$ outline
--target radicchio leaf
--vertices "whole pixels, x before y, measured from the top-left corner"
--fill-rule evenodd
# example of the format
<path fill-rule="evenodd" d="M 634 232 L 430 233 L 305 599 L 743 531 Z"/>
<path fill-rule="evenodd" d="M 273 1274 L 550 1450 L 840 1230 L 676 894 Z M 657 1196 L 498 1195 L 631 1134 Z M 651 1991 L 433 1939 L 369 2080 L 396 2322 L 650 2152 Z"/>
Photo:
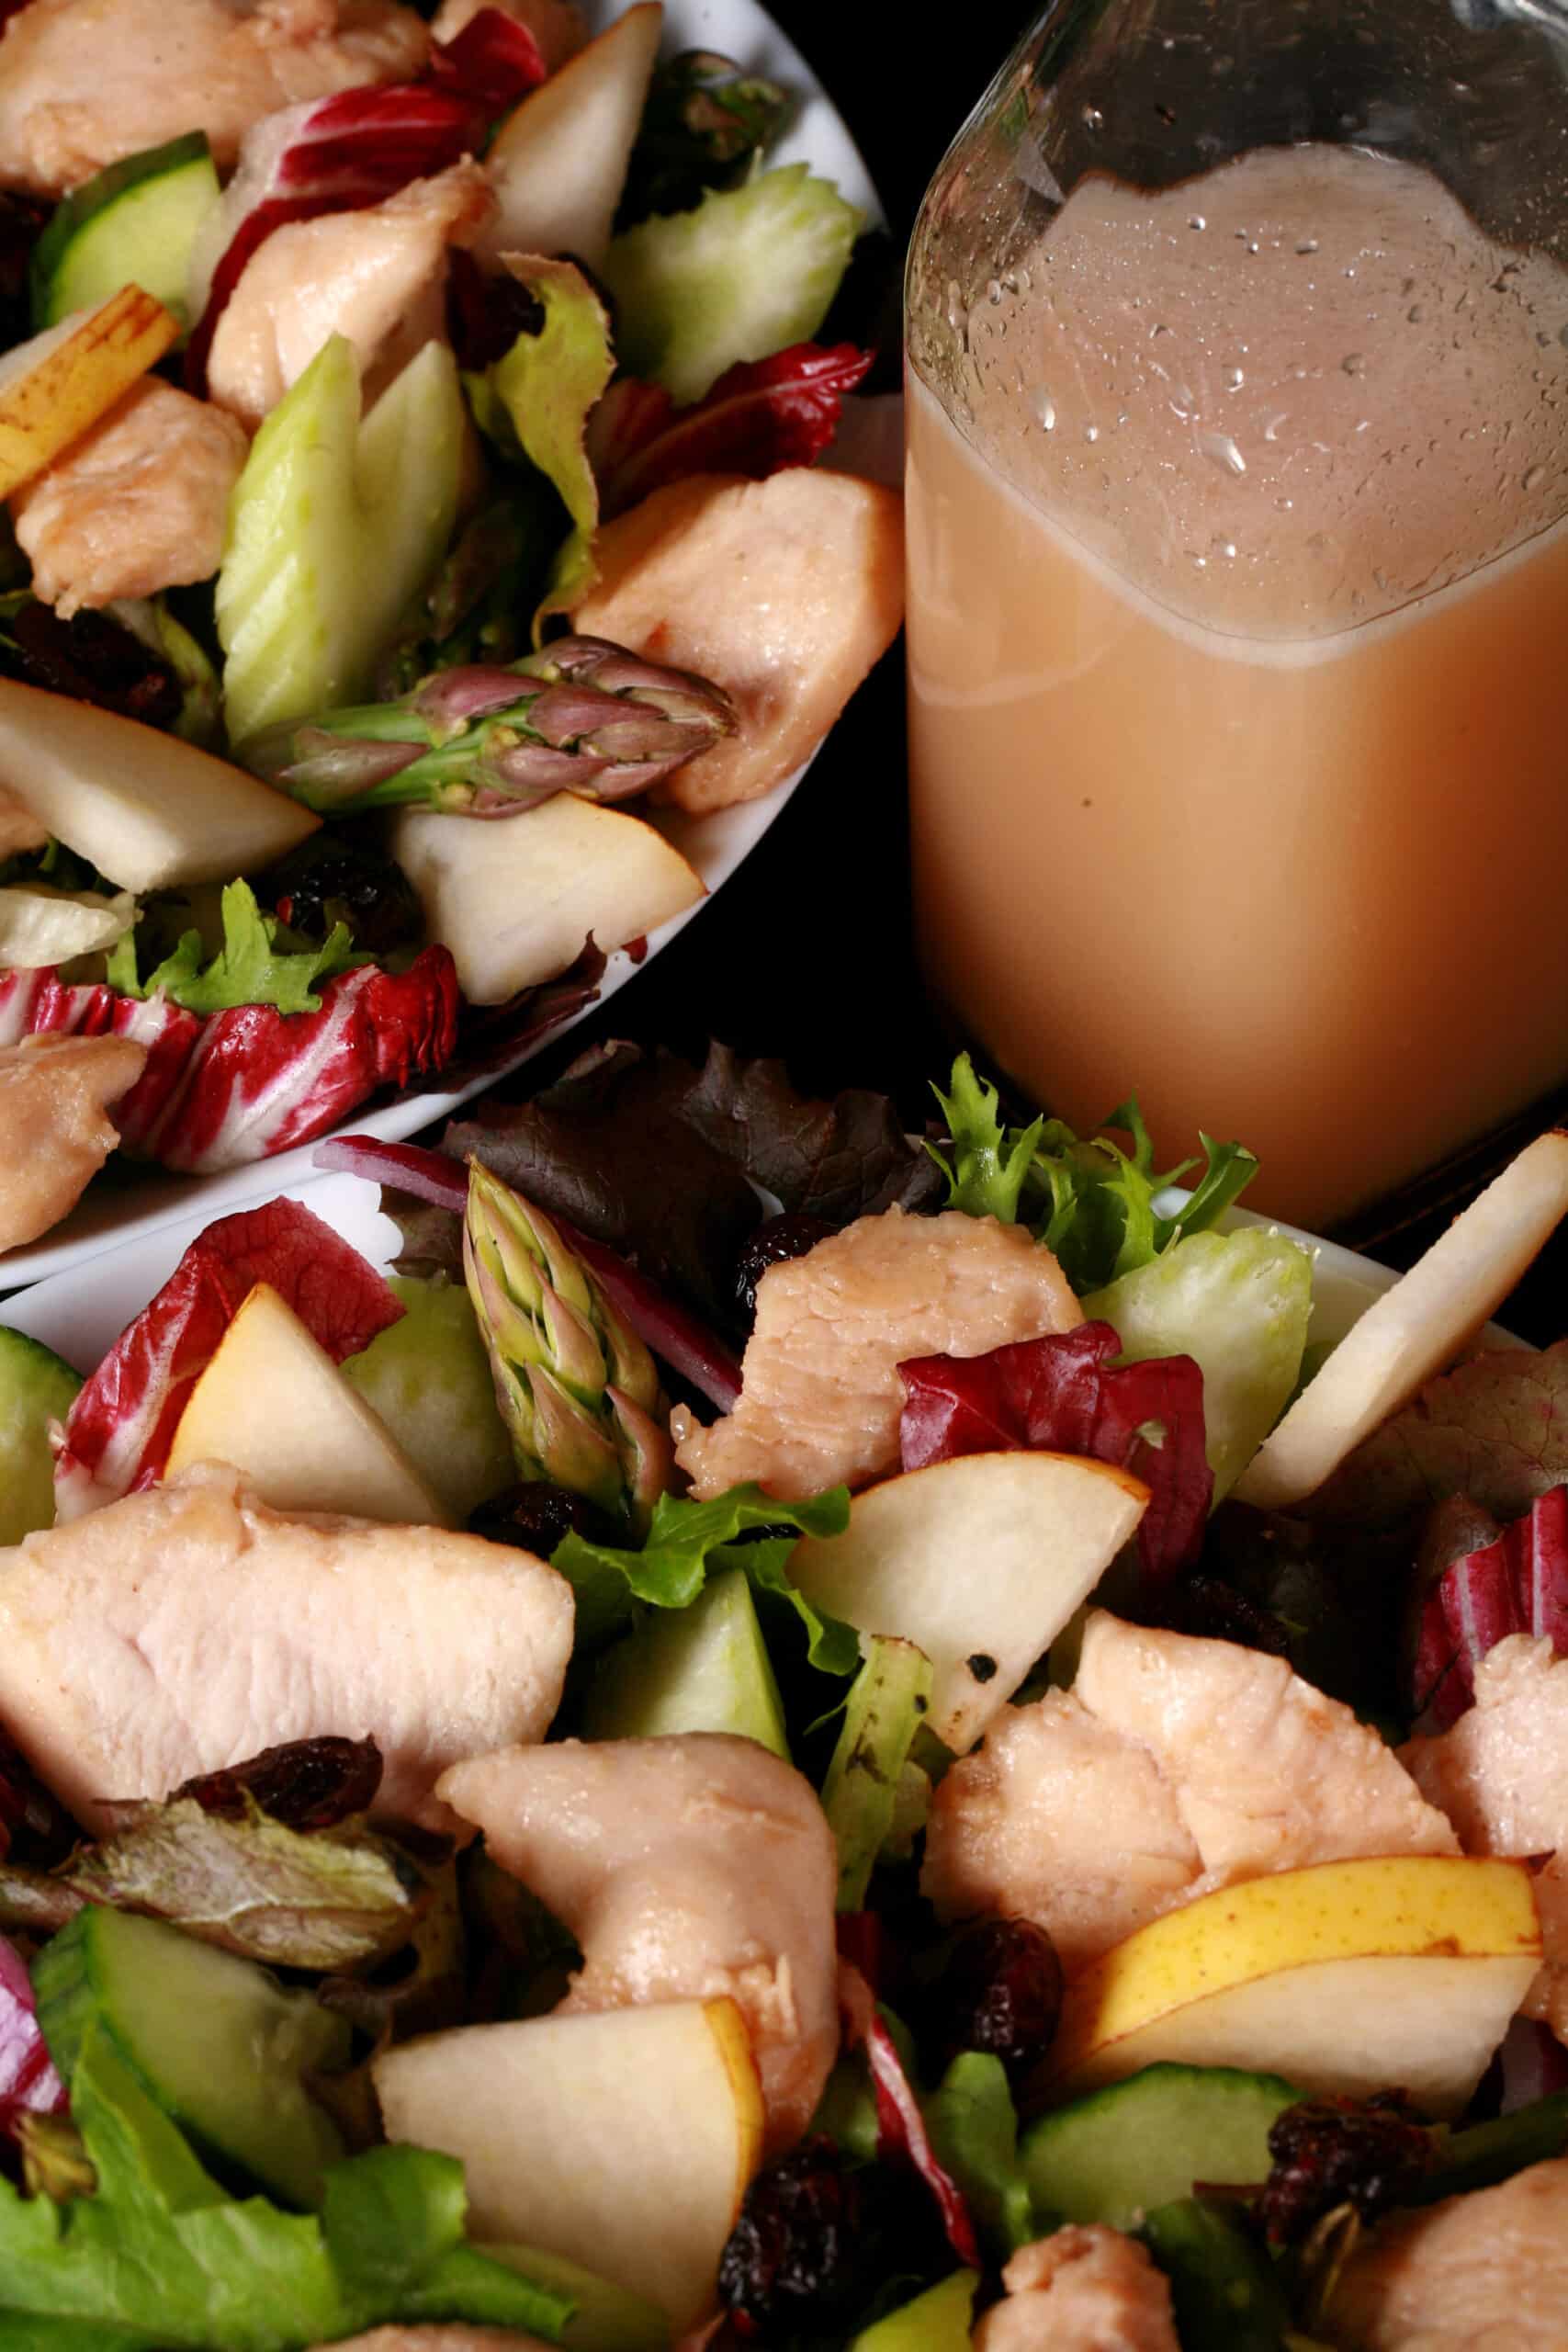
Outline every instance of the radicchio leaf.
<path fill-rule="evenodd" d="M 15 2139 L 21 2116 L 28 2113 L 58 2114 L 66 2107 L 66 2090 L 51 2059 L 38 2019 L 28 1969 L 11 1941 L 0 1935 L 0 2132 Z"/>
<path fill-rule="evenodd" d="M 846 2050 L 864 2049 L 874 2093 L 878 2124 L 878 2153 L 883 2158 L 912 2166 L 926 2183 L 937 2205 L 949 2243 L 962 2263 L 979 2269 L 982 2258 L 974 2222 L 961 2189 L 935 2155 L 917 2095 L 887 2023 L 863 1977 L 853 1964 L 840 1958 L 839 1973 L 840 2004 Z"/>
<path fill-rule="evenodd" d="M 1066 1333 L 1003 1346 L 973 1359 L 931 1356 L 899 1364 L 908 1396 L 900 1424 L 901 1464 L 906 1472 L 962 1454 L 1027 1448 L 1089 1456 L 1125 1470 L 1149 1487 L 1151 1499 L 1136 1533 L 1141 1564 L 1151 1587 L 1164 1586 L 1198 1558 L 1213 1495 L 1213 1474 L 1205 1458 L 1201 1371 L 1190 1356 L 1172 1356 L 1115 1365 L 1121 1343 L 1111 1325 L 1091 1321 Z"/>
<path fill-rule="evenodd" d="M 529 26 L 502 7 L 481 6 L 451 40 L 434 42 L 423 78 L 428 85 L 465 104 L 474 123 L 483 126 L 505 113 L 547 78 L 547 63 Z"/>
<path fill-rule="evenodd" d="M 761 360 L 739 362 L 724 373 L 701 401 L 678 410 L 665 389 L 628 378 L 612 387 L 592 414 L 588 447 L 600 487 L 602 514 L 608 520 L 664 485 L 697 473 L 732 473 L 761 481 L 784 467 L 809 465 L 833 442 L 844 401 L 867 374 L 874 356 L 849 343 L 825 347 L 806 341 Z"/>
<path fill-rule="evenodd" d="M 141 1078 L 115 1108 L 115 1122 L 127 1154 L 202 1175 L 275 1155 L 325 1133 L 383 1084 L 404 1085 L 415 1075 L 448 1065 L 457 1033 L 458 989 L 451 954 L 439 945 L 428 947 L 400 974 L 366 964 L 324 983 L 316 1012 L 284 1013 L 270 1004 L 244 1004 L 202 1017 L 159 996 L 141 1002 L 107 985 L 63 984 L 51 967 L 0 974 L 0 1045 L 46 1032 L 127 1035 L 148 1048 Z"/>
<path fill-rule="evenodd" d="M 1302 1508 L 1302 1514 L 1320 1523 L 1381 1530 L 1412 1527 L 1432 1505 L 1461 1494 L 1501 1521 L 1514 1518 L 1568 1476 L 1568 1340 L 1538 1353 L 1522 1348 L 1489 1351 L 1429 1384 L 1417 1398 L 1358 1447 Z"/>
<path fill-rule="evenodd" d="M 264 1281 L 276 1289 L 338 1363 L 358 1352 L 405 1311 L 383 1278 L 345 1241 L 300 1204 L 282 1199 L 214 1222 L 189 1246 L 174 1274 L 124 1333 L 80 1391 L 71 1409 L 54 1471 L 57 1511 L 62 1521 L 157 1482 L 190 1391 L 252 1287 Z"/>
<path fill-rule="evenodd" d="M 1439 1728 L 1447 1728 L 1473 1703 L 1475 1668 L 1493 1647 L 1513 1634 L 1549 1638 L 1558 1657 L 1568 1657 L 1568 1486 L 1559 1485 L 1536 1500 L 1528 1513 L 1507 1525 L 1496 1538 L 1451 1563 L 1427 1593 L 1422 1605 L 1414 1668 L 1412 1702 L 1416 1713 L 1428 1709 Z"/>

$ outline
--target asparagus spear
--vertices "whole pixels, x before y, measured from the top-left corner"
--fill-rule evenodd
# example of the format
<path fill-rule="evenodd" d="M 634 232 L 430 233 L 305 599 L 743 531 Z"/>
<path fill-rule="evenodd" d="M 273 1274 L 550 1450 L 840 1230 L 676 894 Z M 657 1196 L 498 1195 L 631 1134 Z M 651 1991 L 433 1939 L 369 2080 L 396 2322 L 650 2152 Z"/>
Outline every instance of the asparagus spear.
<path fill-rule="evenodd" d="M 499 1405 L 523 1478 L 544 1478 L 581 1494 L 645 1533 L 655 1499 L 671 1483 L 672 1448 L 659 1408 L 658 1374 L 646 1347 L 626 1326 L 549 1219 L 476 1161 L 471 1161 L 464 1235 L 464 1273 L 491 1362 Z"/>
<path fill-rule="evenodd" d="M 450 813 L 491 819 L 516 814 L 564 789 L 605 801 L 642 792 L 734 729 L 734 709 L 724 690 L 692 673 L 651 663 L 604 639 L 570 636 L 513 664 L 456 666 L 438 672 L 397 701 L 333 711 L 263 730 L 240 746 L 240 757 L 252 771 L 321 813 L 413 803 Z"/>

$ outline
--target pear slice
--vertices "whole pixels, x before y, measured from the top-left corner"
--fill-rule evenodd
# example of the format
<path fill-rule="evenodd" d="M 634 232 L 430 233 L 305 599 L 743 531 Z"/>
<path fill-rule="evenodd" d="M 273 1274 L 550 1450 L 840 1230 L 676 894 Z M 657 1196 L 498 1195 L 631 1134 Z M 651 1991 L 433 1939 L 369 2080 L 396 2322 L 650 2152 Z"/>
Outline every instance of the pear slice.
<path fill-rule="evenodd" d="M 1235 1498 L 1258 1509 L 1287 1509 L 1317 1490 L 1349 1453 L 1455 1358 L 1508 1295 L 1568 1210 L 1568 1133 L 1552 1129 L 1526 1147 L 1402 1278 L 1368 1307 L 1263 1443 L 1234 1488 Z"/>
<path fill-rule="evenodd" d="M 1266 1876 L 1219 1890 L 1153 1920 L 1071 1981 L 1041 2086 L 1055 2103 L 1166 2061 L 1278 2074 L 1311 2095 L 1364 2096 L 1397 2084 L 1427 2113 L 1448 2119 L 1462 2111 L 1538 1968 L 1542 1940 L 1529 1870 L 1520 1862 L 1437 1856 L 1395 1856 L 1330 1862 Z"/>
<path fill-rule="evenodd" d="M 723 1997 L 467 2027 L 406 2042 L 374 2058 L 371 2070 L 388 2137 L 456 2155 L 465 2165 L 470 2233 L 477 2241 L 523 2243 L 562 2255 L 662 2307 L 678 2335 L 714 2306 L 718 2260 L 762 2151 L 762 2101 L 747 2030 L 737 2004 Z"/>
<path fill-rule="evenodd" d="M 96 424 L 177 340 L 181 325 L 173 313 L 134 284 L 122 288 L 96 310 L 76 314 L 6 355 L 0 366 L 0 497 L 9 497 Z"/>
<path fill-rule="evenodd" d="M 13 681 L 0 678 L 0 785 L 55 836 L 121 888 L 137 892 L 228 879 L 272 863 L 316 830 L 321 820 L 255 777 L 169 734 L 107 710 Z"/>
<path fill-rule="evenodd" d="M 504 254 L 570 255 L 597 270 L 604 260 L 658 51 L 664 14 L 657 0 L 640 0 L 521 102 L 502 125 L 485 156 L 500 210 L 479 242 L 478 252 L 493 261 Z"/>
<path fill-rule="evenodd" d="M 200 1460 L 224 1462 L 240 1470 L 262 1502 L 281 1512 L 335 1512 L 402 1525 L 451 1525 L 451 1516 L 399 1448 L 385 1426 L 303 1323 L 269 1284 L 258 1283 L 249 1293 L 194 1387 L 175 1431 L 165 1474 L 171 1476 Z"/>
<path fill-rule="evenodd" d="M 699 901 L 705 885 L 688 861 L 652 826 L 625 812 L 563 793 L 522 814 L 487 821 L 420 810 L 402 811 L 390 824 L 389 848 L 421 899 L 430 937 L 446 945 L 454 956 L 460 988 L 470 1004 L 493 1004 L 565 970 L 581 955 L 589 933 L 606 953 L 639 938 Z"/>
<path fill-rule="evenodd" d="M 803 1539 L 789 1557 L 790 1578 L 818 1607 L 867 1633 L 897 1637 L 923 1650 L 933 1669 L 928 1727 L 956 1754 L 973 1746 L 1074 1613 L 1135 1530 L 1148 1501 L 1147 1488 L 1120 1469 L 1084 1457 L 1018 1451 L 959 1457 L 893 1478 L 854 1498 L 848 1529 L 836 1537 Z"/>

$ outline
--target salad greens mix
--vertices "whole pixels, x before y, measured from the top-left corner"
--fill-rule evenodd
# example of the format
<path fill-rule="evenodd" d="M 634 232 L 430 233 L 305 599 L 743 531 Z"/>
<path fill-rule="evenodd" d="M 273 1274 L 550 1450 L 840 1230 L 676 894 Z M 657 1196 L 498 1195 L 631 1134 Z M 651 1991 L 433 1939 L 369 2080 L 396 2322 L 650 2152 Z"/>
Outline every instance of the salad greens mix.
<path fill-rule="evenodd" d="M 714 1047 L 705 1068 L 611 1044 L 532 1099 L 450 1123 L 439 1152 L 351 1138 L 322 1155 L 378 1182 L 407 1245 L 395 1290 L 297 1203 L 216 1224 L 85 1385 L 21 1334 L 0 1332 L 0 1443 L 59 1577 L 102 1514 L 155 1497 L 208 1369 L 243 1360 L 234 1461 L 275 1374 L 244 1307 L 265 1284 L 325 1356 L 342 1506 L 371 1514 L 388 1446 L 429 1480 L 433 1512 L 548 1561 L 571 1591 L 575 1632 L 548 1741 L 472 1757 L 446 1776 L 446 1830 L 384 1815 L 382 1732 L 340 1723 L 98 1810 L 86 1839 L 50 1789 L 52 1752 L 22 1736 L 0 1757 L 0 2338 L 8 2346 L 299 2352 L 382 2324 L 486 2325 L 586 2352 L 652 2352 L 716 2313 L 724 2342 L 857 2352 L 1008 2352 L 1024 2324 L 1077 2345 L 1058 2281 L 1081 2281 L 1156 2352 L 1380 2345 L 1381 2311 L 1440 2316 L 1456 2291 L 1512 2324 L 1520 2263 L 1543 2321 L 1521 2345 L 1561 2342 L 1568 2085 L 1554 1943 L 1568 1603 L 1567 1348 L 1483 1352 L 1427 1385 L 1286 1510 L 1225 1499 L 1301 1395 L 1359 1378 L 1354 1336 L 1305 1369 L 1313 1262 L 1289 1236 L 1226 1217 L 1252 1162 L 1221 1146 L 1184 1209 L 1130 1103 L 1091 1141 L 1042 1118 L 1013 1127 L 964 1057 L 937 1096 L 945 1131 L 911 1137 L 885 1097 L 801 1098 L 781 1067 Z M 1035 1336 L 899 1357 L 880 1468 L 793 1493 L 753 1483 L 705 1491 L 693 1413 L 736 1414 L 792 1365 L 784 1444 L 869 1412 L 865 1350 L 928 1316 L 935 1250 L 992 1251 L 1077 1300 Z M 1195 2008 L 1212 2014 L 1249 1886 L 1277 1903 L 1272 1955 L 1292 1996 L 1182 2039 L 1181 1940 L 1228 1904 Z M 1189 1882 L 1123 1915 L 1157 1822 L 1149 1781 L 1123 1818 L 1117 1777 L 1151 1760 L 1192 1799 Z M 1441 1920 L 1476 1971 L 1464 1997 L 1427 1992 L 1431 1943 L 1357 1944 L 1385 1901 Z M 721 1961 L 732 1919 L 792 1973 L 786 2021 Z M 948 1888 L 1012 1853 L 1022 1874 L 1006 1899 L 954 1899 Z M 1325 1933 L 1358 1968 L 1369 2015 L 1314 2011 L 1337 2000 Z M 1512 1740 L 1504 1824 L 1486 1832 L 1492 1724 Z M 1087 1814 L 1049 1762 L 1087 1738 L 1098 1779 Z M 1160 2003 L 1138 2027 L 1144 1952 L 1159 1951 Z M 1249 1859 L 1216 1863 L 1234 1806 Z M 648 2202 L 651 2149 L 680 2189 Z M 875 1292 L 863 1308 L 852 1270 L 875 1250 Z M 1399 1329 L 1402 1284 L 1373 1318 Z"/>

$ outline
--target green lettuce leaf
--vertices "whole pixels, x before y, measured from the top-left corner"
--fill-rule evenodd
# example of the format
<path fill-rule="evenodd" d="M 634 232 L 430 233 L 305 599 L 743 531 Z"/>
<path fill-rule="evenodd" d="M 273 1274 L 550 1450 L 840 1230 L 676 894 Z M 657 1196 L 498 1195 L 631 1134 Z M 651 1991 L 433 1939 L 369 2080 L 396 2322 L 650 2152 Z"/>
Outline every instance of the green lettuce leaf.
<path fill-rule="evenodd" d="M 796 1611 L 807 1634 L 810 1665 L 831 1675 L 851 1676 L 860 1665 L 859 1635 L 854 1629 L 817 1611 L 788 1579 L 787 1564 L 799 1534 L 824 1536 L 843 1532 L 849 1519 L 849 1492 L 840 1487 L 804 1502 L 782 1503 L 754 1485 L 742 1485 L 705 1503 L 661 1496 L 655 1505 L 647 1543 L 636 1551 L 594 1544 L 572 1531 L 551 1555 L 551 1565 L 571 1583 L 576 1598 L 578 1640 L 595 1647 L 633 1620 L 637 1602 L 668 1610 L 686 1607 L 700 1594 L 709 1574 L 730 1567 L 743 1568 L 753 1589 L 785 1602 Z M 794 1530 L 741 1544 L 738 1539 L 754 1531 Z"/>
<path fill-rule="evenodd" d="M 1057 1258 L 1075 1291 L 1093 1291 L 1157 1259 L 1180 1238 L 1212 1228 L 1256 1174 L 1257 1158 L 1242 1145 L 1202 1136 L 1204 1169 L 1186 1204 L 1169 1216 L 1156 1211 L 1156 1199 L 1198 1166 L 1192 1159 L 1156 1170 L 1152 1144 L 1135 1099 L 1116 1107 L 1104 1125 L 1110 1132 L 1084 1140 L 1062 1121 L 1039 1116 L 1026 1127 L 1009 1127 L 1002 1119 L 998 1089 L 977 1077 L 967 1053 L 955 1060 L 947 1093 L 932 1089 L 948 1125 L 949 1148 L 927 1147 L 949 1182 L 948 1206 L 1006 1222 L 1025 1222 Z M 1130 1138 L 1130 1151 L 1112 1138 L 1119 1133 Z"/>
<path fill-rule="evenodd" d="M 524 458 L 554 486 L 570 520 L 572 529 L 557 554 L 536 623 L 536 632 L 547 613 L 571 610 L 596 576 L 592 544 L 599 519 L 598 491 L 584 443 L 587 418 L 615 373 L 608 315 L 583 273 L 567 259 L 512 255 L 506 265 L 541 307 L 544 321 L 537 332 L 523 331 L 502 359 L 463 379 L 478 425 L 505 455 Z"/>
<path fill-rule="evenodd" d="M 73 2115 L 97 2177 L 96 2192 L 59 2206 L 48 2198 L 28 2199 L 0 2179 L 0 2340 L 9 2352 L 293 2352 L 384 2323 L 426 2316 L 499 2323 L 558 2342 L 571 2303 L 464 2244 L 466 2198 L 460 2164 L 427 2150 L 379 2147 L 332 2169 L 321 2214 L 288 2214 L 260 2198 L 229 2199 L 199 2165 L 179 2132 L 121 2063 L 98 2025 L 85 2036 L 71 2083 Z"/>
<path fill-rule="evenodd" d="M 1018 2162 L 1018 2120 L 1003 2064 L 993 2053 L 967 2050 L 953 2059 L 936 2091 L 922 2105 L 936 2157 L 960 2188 L 990 2251 L 1000 2260 L 1036 2235 L 1031 2193 Z"/>
<path fill-rule="evenodd" d="M 216 956 L 206 961 L 200 932 L 186 931 L 175 949 L 143 978 L 139 976 L 134 933 L 118 941 L 107 962 L 108 984 L 127 995 L 141 999 L 159 993 L 195 1013 L 209 1014 L 243 1005 L 266 1004 L 288 1014 L 319 1011 L 321 985 L 367 958 L 355 954 L 349 928 L 339 922 L 321 945 L 299 950 L 279 946 L 277 919 L 262 912 L 248 883 L 239 879 L 224 887 L 221 901 L 223 943 Z"/>

